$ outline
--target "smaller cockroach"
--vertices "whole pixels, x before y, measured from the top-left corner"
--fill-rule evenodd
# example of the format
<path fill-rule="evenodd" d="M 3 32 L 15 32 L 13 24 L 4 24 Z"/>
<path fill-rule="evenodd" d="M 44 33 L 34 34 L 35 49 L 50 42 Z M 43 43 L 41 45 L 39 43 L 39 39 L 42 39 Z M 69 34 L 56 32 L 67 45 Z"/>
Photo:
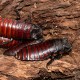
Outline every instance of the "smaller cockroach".
<path fill-rule="evenodd" d="M 65 54 L 70 52 L 72 47 L 71 45 L 66 38 L 61 38 L 63 39 L 54 39 L 45 41 L 40 43 L 29 45 L 28 45 L 20 50 L 20 51 L 16 53 L 15 57 L 20 60 L 31 60 L 33 61 L 38 60 L 36 61 L 40 60 L 44 60 L 49 58 L 54 59 L 54 57 L 56 57 L 62 54 Z"/>

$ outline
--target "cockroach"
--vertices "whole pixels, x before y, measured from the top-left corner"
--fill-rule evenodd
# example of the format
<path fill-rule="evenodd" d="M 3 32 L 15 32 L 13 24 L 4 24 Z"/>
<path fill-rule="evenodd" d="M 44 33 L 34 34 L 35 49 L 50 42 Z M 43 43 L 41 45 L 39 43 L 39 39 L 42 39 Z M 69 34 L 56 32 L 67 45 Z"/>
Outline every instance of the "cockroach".
<path fill-rule="evenodd" d="M 63 54 L 69 53 L 71 50 L 72 46 L 71 45 L 66 38 L 62 38 L 60 39 L 55 39 L 44 41 L 40 43 L 29 45 L 28 45 L 20 50 L 20 51 L 16 53 L 15 57 L 20 60 L 24 60 L 23 61 L 27 60 L 31 61 L 29 60 L 35 61 L 48 59 L 49 58 L 54 59 L 54 58 Z"/>
<path fill-rule="evenodd" d="M 23 42 L 11 39 L 0 37 L 0 48 L 4 48 L 7 49 L 17 45 L 22 43 Z"/>
<path fill-rule="evenodd" d="M 16 40 L 20 40 L 33 39 L 37 39 L 42 37 L 42 30 L 40 26 L 33 24 L 29 23 L 25 23 L 15 20 L 4 18 L 0 17 L 0 37 L 3 37 L 11 39 L 12 38 Z"/>

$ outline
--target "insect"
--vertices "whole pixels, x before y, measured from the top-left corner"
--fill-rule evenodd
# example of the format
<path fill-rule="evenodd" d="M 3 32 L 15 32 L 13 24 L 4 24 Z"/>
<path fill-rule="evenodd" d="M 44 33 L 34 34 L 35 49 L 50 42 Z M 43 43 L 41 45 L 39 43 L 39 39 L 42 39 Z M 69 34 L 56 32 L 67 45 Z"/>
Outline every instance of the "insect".
<path fill-rule="evenodd" d="M 41 27 L 40 27 L 37 25 L 27 23 L 23 23 L 15 20 L 4 18 L 0 17 L 0 37 L 3 37 L 11 39 L 12 38 L 16 40 L 20 40 L 33 39 L 37 39 L 41 37 L 42 37 L 42 31 Z"/>
<path fill-rule="evenodd" d="M 40 60 L 44 60 L 49 58 L 54 59 L 56 57 L 69 52 L 71 49 L 72 48 L 71 45 L 66 38 L 61 38 L 63 39 L 54 39 L 45 41 L 40 43 L 29 45 L 28 45 L 20 50 L 20 51 L 16 53 L 15 57 L 20 60 L 25 60 L 23 61 L 27 60 L 32 60 L 33 61 L 38 60 L 36 61 Z"/>

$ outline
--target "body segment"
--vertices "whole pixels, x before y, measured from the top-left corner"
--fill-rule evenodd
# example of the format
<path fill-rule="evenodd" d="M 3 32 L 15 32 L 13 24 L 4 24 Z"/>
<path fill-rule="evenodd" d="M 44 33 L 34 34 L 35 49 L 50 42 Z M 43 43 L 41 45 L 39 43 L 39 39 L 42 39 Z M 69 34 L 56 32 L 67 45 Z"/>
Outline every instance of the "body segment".
<path fill-rule="evenodd" d="M 0 35 L 1 37 L 10 38 L 8 39 L 12 38 L 16 40 L 16 39 L 19 40 L 32 39 L 39 39 L 37 38 L 42 37 L 42 34 L 41 36 L 42 32 L 41 28 L 37 25 L 26 23 L 20 22 L 15 20 L 9 19 L 4 18 L 0 17 Z"/>

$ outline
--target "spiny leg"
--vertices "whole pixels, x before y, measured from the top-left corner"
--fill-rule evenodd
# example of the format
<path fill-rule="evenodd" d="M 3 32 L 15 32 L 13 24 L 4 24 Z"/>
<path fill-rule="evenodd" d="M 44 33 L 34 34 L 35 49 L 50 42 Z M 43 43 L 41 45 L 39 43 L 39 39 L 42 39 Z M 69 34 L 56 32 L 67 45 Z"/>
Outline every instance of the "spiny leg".
<path fill-rule="evenodd" d="M 47 67 L 54 61 L 54 57 L 51 57 L 49 62 L 47 63 L 46 67 Z"/>
<path fill-rule="evenodd" d="M 62 53 L 58 54 L 59 53 L 56 53 L 50 56 L 50 60 L 47 64 L 46 67 L 48 67 L 53 61 L 61 58 L 62 57 Z"/>

